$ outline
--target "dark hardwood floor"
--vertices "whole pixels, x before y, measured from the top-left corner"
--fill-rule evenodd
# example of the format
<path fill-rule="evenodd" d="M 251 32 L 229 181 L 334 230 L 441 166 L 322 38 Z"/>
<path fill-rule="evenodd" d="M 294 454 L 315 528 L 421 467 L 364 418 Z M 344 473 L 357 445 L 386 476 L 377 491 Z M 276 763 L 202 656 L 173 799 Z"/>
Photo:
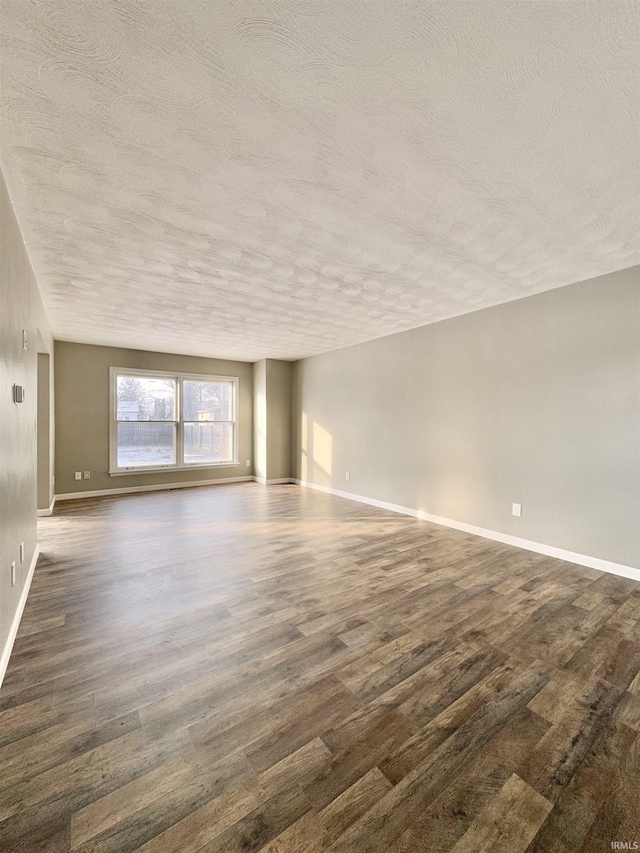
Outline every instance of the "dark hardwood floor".
<path fill-rule="evenodd" d="M 42 553 L 0 698 L 0 851 L 180 852 L 363 853 L 608 852 L 613 841 L 640 843 L 640 584 L 296 486 L 246 484 L 61 503 L 41 525 Z"/>

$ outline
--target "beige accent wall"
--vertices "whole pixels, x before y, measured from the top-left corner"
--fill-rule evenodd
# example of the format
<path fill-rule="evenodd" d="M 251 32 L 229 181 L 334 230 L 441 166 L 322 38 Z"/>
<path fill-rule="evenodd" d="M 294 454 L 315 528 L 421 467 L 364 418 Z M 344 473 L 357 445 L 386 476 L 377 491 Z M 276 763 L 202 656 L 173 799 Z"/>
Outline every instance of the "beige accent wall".
<path fill-rule="evenodd" d="M 266 371 L 266 359 L 253 363 L 253 400 L 254 404 L 253 413 L 253 442 L 254 468 L 255 476 L 262 480 L 267 478 L 267 400 Z"/>
<path fill-rule="evenodd" d="M 56 423 L 56 494 L 103 490 L 241 477 L 253 474 L 253 469 L 245 464 L 252 456 L 253 366 L 249 363 L 55 341 Z M 239 377 L 238 424 L 238 453 L 239 465 L 152 473 L 109 475 L 109 375 L 111 366 L 118 367 L 235 376 Z M 91 471 L 90 480 L 74 480 L 74 471 Z"/>
<path fill-rule="evenodd" d="M 291 393 L 292 363 L 286 361 L 266 359 L 267 387 L 267 480 L 287 478 L 291 477 Z"/>
<path fill-rule="evenodd" d="M 257 477 L 265 480 L 286 479 L 291 476 L 291 395 L 292 363 L 273 359 L 265 359 L 254 363 L 254 440 L 255 472 Z"/>
<path fill-rule="evenodd" d="M 36 282 L 3 178 L 0 173 L 0 483 L 0 654 L 8 649 L 7 643 L 37 544 L 36 516 L 37 498 L 37 364 L 39 335 L 48 351 L 53 353 L 53 341 Z M 25 387 L 25 403 L 13 403 L 13 387 L 15 383 Z M 17 579 L 14 587 L 10 582 L 10 564 L 14 559 L 17 564 Z M 20 542 L 25 542 L 25 555 L 23 563 L 19 562 Z M 22 331 L 27 331 L 27 350 L 23 349 Z"/>
<path fill-rule="evenodd" d="M 294 365 L 292 469 L 296 478 L 632 567 L 640 567 L 640 268 L 636 267 L 299 362 Z M 522 503 L 522 518 L 511 516 L 512 502 Z"/>
<path fill-rule="evenodd" d="M 49 508 L 52 500 L 53 468 L 53 463 L 51 451 L 52 390 L 51 357 L 47 352 L 38 352 L 37 357 L 37 477 L 37 508 L 42 511 Z"/>

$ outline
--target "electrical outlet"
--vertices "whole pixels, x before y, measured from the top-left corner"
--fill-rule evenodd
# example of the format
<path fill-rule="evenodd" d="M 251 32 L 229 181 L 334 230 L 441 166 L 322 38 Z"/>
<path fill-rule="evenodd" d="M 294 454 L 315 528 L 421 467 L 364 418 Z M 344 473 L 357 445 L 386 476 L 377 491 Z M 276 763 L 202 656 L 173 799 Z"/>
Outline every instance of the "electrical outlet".
<path fill-rule="evenodd" d="M 251 463 L 250 459 L 247 459 L 246 462 L 246 467 L 250 467 Z"/>
<path fill-rule="evenodd" d="M 348 482 L 350 479 L 350 472 L 347 471 L 345 474 L 345 478 Z"/>
<path fill-rule="evenodd" d="M 19 552 L 19 556 L 20 563 L 21 565 L 24 561 L 24 557 L 25 551 L 24 546 L 24 542 L 21 542 L 20 545 Z"/>
<path fill-rule="evenodd" d="M 522 505 L 518 503 L 512 503 L 512 515 L 516 517 L 521 517 L 522 513 Z"/>
<path fill-rule="evenodd" d="M 82 472 L 80 471 L 76 471 L 75 474 L 75 480 L 81 480 L 82 478 Z"/>
<path fill-rule="evenodd" d="M 14 560 L 11 564 L 10 575 L 11 573 L 11 587 L 15 586 L 16 580 L 16 563 Z"/>
<path fill-rule="evenodd" d="M 90 471 L 84 471 L 84 479 L 86 480 L 90 479 L 91 473 Z"/>

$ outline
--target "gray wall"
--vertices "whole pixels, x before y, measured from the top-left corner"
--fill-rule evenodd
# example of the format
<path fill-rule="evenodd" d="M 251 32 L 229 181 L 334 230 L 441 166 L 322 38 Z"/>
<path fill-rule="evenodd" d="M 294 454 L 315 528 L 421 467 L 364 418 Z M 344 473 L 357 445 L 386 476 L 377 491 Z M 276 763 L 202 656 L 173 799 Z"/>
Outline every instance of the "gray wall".
<path fill-rule="evenodd" d="M 633 567 L 640 567 L 640 268 L 634 268 L 295 363 L 293 385 L 293 477 Z M 522 518 L 511 517 L 512 501 L 523 504 Z"/>
<path fill-rule="evenodd" d="M 252 406 L 253 366 L 249 363 L 55 341 L 56 423 L 56 494 L 65 494 L 78 492 L 231 478 L 253 474 L 253 469 L 245 464 L 247 459 L 252 459 Z M 239 466 L 109 476 L 109 370 L 110 366 L 232 376 L 239 376 L 238 436 Z M 74 481 L 74 471 L 91 471 L 91 480 Z"/>
<path fill-rule="evenodd" d="M 36 282 L 15 217 L 3 178 L 0 173 L 0 468 L 0 653 L 4 650 L 36 547 L 37 465 L 36 417 L 37 413 L 37 363 L 39 335 L 48 351 L 53 353 L 53 342 Z M 18 405 L 13 402 L 13 384 L 24 385 L 26 392 L 25 402 Z M 12 589 L 10 582 L 10 564 L 14 559 L 18 563 L 17 582 Z M 19 542 L 25 542 L 25 560 L 19 565 Z M 28 333 L 28 349 L 24 350 L 22 344 L 22 330 Z"/>

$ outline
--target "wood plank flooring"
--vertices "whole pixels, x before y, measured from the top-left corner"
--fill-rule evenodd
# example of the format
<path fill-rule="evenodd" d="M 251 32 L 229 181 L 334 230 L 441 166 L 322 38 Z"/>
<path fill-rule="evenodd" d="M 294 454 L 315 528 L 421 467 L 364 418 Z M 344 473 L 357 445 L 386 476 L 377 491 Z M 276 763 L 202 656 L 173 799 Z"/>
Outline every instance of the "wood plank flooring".
<path fill-rule="evenodd" d="M 481 853 L 587 853 L 610 850 L 612 841 L 640 843 L 640 584 L 296 486 L 264 487 L 250 483 L 62 503 L 41 525 L 42 553 L 0 698 L 0 851 L 188 853 L 258 851 L 265 853 Z"/>

